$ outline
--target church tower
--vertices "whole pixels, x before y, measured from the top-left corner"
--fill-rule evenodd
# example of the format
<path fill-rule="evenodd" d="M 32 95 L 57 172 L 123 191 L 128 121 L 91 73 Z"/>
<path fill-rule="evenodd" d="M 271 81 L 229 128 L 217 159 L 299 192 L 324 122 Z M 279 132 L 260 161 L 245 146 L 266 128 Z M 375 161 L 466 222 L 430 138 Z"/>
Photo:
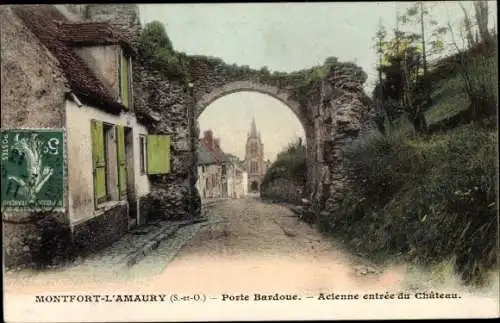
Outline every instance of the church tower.
<path fill-rule="evenodd" d="M 265 167 L 264 156 L 264 146 L 261 140 L 261 136 L 256 127 L 255 119 L 253 117 L 250 131 L 247 135 L 247 139 L 245 151 L 245 167 L 248 174 L 248 192 L 254 192 L 259 191 L 262 180 L 266 171 Z"/>

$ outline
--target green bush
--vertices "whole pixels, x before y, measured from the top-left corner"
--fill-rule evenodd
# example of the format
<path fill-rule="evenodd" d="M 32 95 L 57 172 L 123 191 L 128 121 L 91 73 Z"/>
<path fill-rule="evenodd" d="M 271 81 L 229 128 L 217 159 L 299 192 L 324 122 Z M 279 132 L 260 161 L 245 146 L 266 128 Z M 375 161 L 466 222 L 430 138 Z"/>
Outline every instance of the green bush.
<path fill-rule="evenodd" d="M 168 75 L 176 78 L 187 84 L 189 78 L 188 67 L 188 57 L 183 53 L 179 53 L 175 51 L 162 22 L 154 21 L 147 24 L 142 31 L 139 44 L 139 50 L 142 56 L 148 59 L 156 67 Z"/>
<path fill-rule="evenodd" d="M 273 186 L 291 185 L 302 188 L 305 188 L 307 170 L 306 167 L 306 149 L 300 138 L 298 140 L 289 144 L 288 147 L 278 154 L 277 159 L 268 169 L 263 179 L 261 186 L 261 195 L 266 197 L 266 192 L 287 191 L 285 190 L 277 190 Z M 288 200 L 289 198 L 282 196 L 283 200 Z"/>
<path fill-rule="evenodd" d="M 374 136 L 354 145 L 344 153 L 348 166 L 355 176 L 350 190 L 338 214 L 325 216 L 320 219 L 320 229 L 324 232 L 339 235 L 352 247 L 376 258 L 392 255 L 405 254 L 409 260 L 426 265 L 434 264 L 454 259 L 456 270 L 466 282 L 481 283 L 486 270 L 496 266 L 497 216 L 496 190 L 497 166 L 496 156 L 497 136 L 495 132 L 488 131 L 474 125 L 467 125 L 445 134 L 423 138 L 408 134 L 394 134 L 386 137 Z"/>

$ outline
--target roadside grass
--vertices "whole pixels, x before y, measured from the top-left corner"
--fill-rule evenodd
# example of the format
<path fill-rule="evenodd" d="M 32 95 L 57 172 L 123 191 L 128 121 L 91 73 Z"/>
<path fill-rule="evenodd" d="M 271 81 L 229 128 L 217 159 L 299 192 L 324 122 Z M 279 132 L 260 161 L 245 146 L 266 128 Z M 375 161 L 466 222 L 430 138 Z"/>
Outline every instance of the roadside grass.
<path fill-rule="evenodd" d="M 339 237 L 351 248 L 366 255 L 375 261 L 381 261 L 389 256 L 401 257 L 416 264 L 428 266 L 437 266 L 452 259 L 455 272 L 467 283 L 478 285 L 486 283 L 488 272 L 497 265 L 497 243 L 498 239 L 497 216 L 497 133 L 472 124 L 456 128 L 446 133 L 422 137 L 405 130 L 386 136 L 377 135 L 360 140 L 344 152 L 355 177 L 351 184 L 351 188 L 338 214 L 319 217 L 318 227 L 322 232 Z"/>
<path fill-rule="evenodd" d="M 487 92 L 495 96 L 498 103 L 498 93 L 497 89 L 498 85 L 497 61 L 496 57 L 490 56 L 478 56 L 472 58 L 464 71 L 458 70 L 437 82 L 431 97 L 434 103 L 425 113 L 426 118 L 429 125 L 436 123 L 442 120 L 453 116 L 469 108 L 470 103 L 466 90 L 466 83 L 464 79 L 464 73 L 469 74 L 471 85 L 478 89 L 484 87 Z"/>

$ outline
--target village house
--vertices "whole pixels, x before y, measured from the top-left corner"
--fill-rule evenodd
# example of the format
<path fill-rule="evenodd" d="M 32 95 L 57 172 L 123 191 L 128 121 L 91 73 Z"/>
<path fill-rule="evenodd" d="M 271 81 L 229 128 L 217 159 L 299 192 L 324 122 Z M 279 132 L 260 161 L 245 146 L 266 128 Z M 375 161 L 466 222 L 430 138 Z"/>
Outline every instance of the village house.
<path fill-rule="evenodd" d="M 210 129 L 204 132 L 204 136 L 199 140 L 199 144 L 197 149 L 198 161 L 198 173 L 197 188 L 202 200 L 218 199 L 227 197 L 227 170 L 229 161 L 219 146 L 220 142 L 218 138 L 214 138 L 213 133 Z"/>
<path fill-rule="evenodd" d="M 241 197 L 245 195 L 242 185 L 246 174 L 240 166 L 235 164 L 228 154 L 225 154 L 220 147 L 220 139 L 214 138 L 212 130 L 206 130 L 202 139 L 200 139 L 197 152 L 198 158 L 198 175 L 197 186 L 201 199 L 205 201 L 212 199 L 237 198 Z"/>
<path fill-rule="evenodd" d="M 150 193 L 149 175 L 170 173 L 170 140 L 169 136 L 148 134 L 146 126 L 138 121 L 134 112 L 134 92 L 132 68 L 136 54 L 123 36 L 106 23 L 82 23 L 70 22 L 53 5 L 31 6 L 4 6 L 0 9 L 2 86 L 1 100 L 2 154 L 2 214 L 4 225 L 4 251 L 6 264 L 32 261 L 33 241 L 43 240 L 44 233 L 37 223 L 29 220 L 43 210 L 49 210 L 50 214 L 44 213 L 47 218 L 53 218 L 62 232 L 68 232 L 72 246 L 82 250 L 95 250 L 114 242 L 133 226 L 147 222 L 140 208 L 140 200 Z M 36 154 L 33 147 L 41 147 Z"/>
<path fill-rule="evenodd" d="M 242 161 L 240 161 L 238 157 L 231 154 L 226 154 L 231 162 L 231 172 L 233 180 L 231 187 L 232 189 L 231 194 L 230 192 L 232 198 L 241 198 L 247 195 L 248 187 L 248 175 L 244 168 Z"/>

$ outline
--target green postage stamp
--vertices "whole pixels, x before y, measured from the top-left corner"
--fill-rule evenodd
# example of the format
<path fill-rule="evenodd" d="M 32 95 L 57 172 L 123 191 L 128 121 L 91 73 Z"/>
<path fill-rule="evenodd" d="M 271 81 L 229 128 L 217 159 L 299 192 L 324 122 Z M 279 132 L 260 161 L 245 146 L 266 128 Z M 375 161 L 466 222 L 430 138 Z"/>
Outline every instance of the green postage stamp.
<path fill-rule="evenodd" d="M 1 129 L 1 204 L 2 210 L 8 209 L 25 210 L 52 210 L 64 208 L 64 131 L 59 129 Z"/>

